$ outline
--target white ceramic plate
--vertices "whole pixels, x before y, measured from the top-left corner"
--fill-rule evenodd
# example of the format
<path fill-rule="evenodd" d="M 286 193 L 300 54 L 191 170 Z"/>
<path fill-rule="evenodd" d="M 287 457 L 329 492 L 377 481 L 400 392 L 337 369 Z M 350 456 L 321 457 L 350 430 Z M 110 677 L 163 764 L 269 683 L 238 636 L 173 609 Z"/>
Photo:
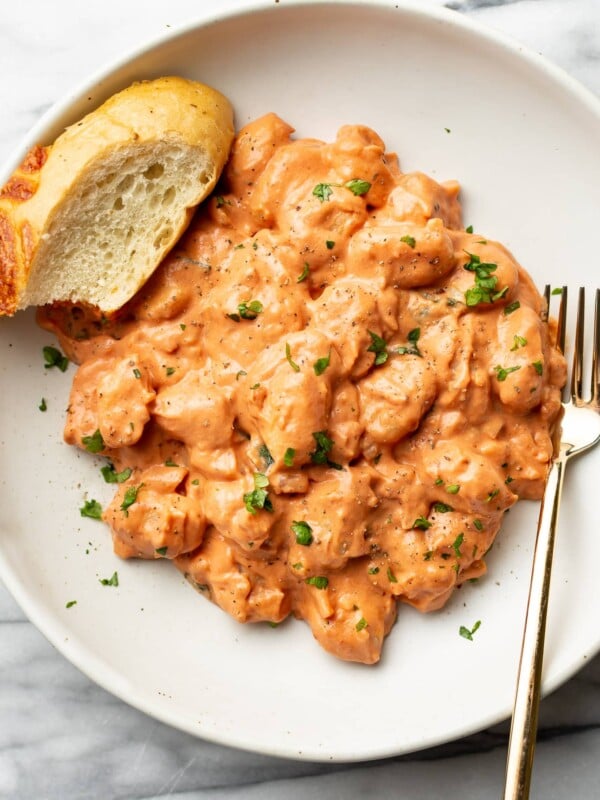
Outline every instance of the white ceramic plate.
<path fill-rule="evenodd" d="M 510 714 L 538 507 L 525 501 L 512 511 L 489 559 L 489 578 L 461 589 L 443 612 L 426 616 L 403 606 L 379 666 L 369 668 L 336 661 L 319 649 L 306 625 L 292 620 L 279 627 L 239 625 L 191 590 L 167 562 L 120 562 L 113 554 L 107 529 L 78 515 L 85 494 L 106 501 L 112 490 L 103 484 L 96 460 L 63 445 L 61 433 L 73 368 L 66 374 L 43 369 L 41 347 L 52 340 L 35 326 L 33 312 L 0 322 L 0 575 L 33 622 L 65 656 L 97 682 L 131 704 L 179 728 L 219 742 L 277 755 L 318 760 L 357 760 L 407 752 L 475 731 Z M 271 109 L 296 126 L 299 134 L 331 138 L 343 122 L 369 123 L 399 153 L 404 170 L 419 169 L 440 179 L 457 178 L 462 182 L 466 224 L 507 244 L 540 284 L 595 284 L 598 273 L 597 233 L 600 204 L 600 109 L 596 100 L 547 63 L 454 14 L 381 4 L 274 4 L 186 29 L 112 67 L 49 112 L 0 177 L 4 181 L 29 143 L 50 141 L 61 128 L 134 79 L 177 73 L 213 84 L 233 100 L 239 126 Z M 596 498 L 600 448 L 572 466 L 562 507 L 546 650 L 545 689 L 552 689 L 578 669 L 600 646 L 599 606 L 600 508 Z M 459 625 L 469 625 L 483 621 L 473 643 L 458 636 Z M 98 583 L 118 569 L 120 584 L 116 590 Z M 48 412 L 37 411 L 41 396 L 47 398 Z"/>

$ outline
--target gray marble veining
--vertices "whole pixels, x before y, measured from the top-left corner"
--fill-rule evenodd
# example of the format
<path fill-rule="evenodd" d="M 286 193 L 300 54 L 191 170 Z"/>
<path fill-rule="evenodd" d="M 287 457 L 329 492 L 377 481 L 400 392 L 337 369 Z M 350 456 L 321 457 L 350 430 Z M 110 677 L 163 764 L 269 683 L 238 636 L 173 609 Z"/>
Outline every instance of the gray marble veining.
<path fill-rule="evenodd" d="M 7 800 L 86 800 L 172 798 L 198 799 L 313 798 L 354 800 L 362 797 L 477 800 L 499 796 L 503 775 L 508 723 L 443 746 L 408 756 L 366 764 L 332 766 L 281 760 L 244 753 L 198 740 L 142 715 L 93 684 L 54 650 L 29 622 L 4 588 L 0 587 L 0 799 Z M 80 78 L 133 45 L 197 15 L 199 10 L 225 6 L 217 0 L 171 0 L 168 4 L 149 1 L 143 5 L 94 0 L 83 5 L 70 0 L 22 0 L 18 3 L 3 2 L 0 11 L 0 158 L 5 158 L 51 102 L 65 94 Z M 600 657 L 596 657 L 582 671 L 542 703 L 533 796 L 550 800 L 591 800 L 600 796 Z M 600 94 L 600 0 L 429 0 L 432 4 L 447 5 L 508 34 L 550 58 L 593 91 Z"/>

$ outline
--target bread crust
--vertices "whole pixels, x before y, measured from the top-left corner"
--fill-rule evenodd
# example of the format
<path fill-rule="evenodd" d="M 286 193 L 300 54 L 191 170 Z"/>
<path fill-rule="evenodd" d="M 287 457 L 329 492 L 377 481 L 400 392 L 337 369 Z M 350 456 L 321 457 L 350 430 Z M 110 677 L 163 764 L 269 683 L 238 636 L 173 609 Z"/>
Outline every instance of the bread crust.
<path fill-rule="evenodd" d="M 27 291 L 30 279 L 41 271 L 59 269 L 61 265 L 42 263 L 47 259 L 40 258 L 40 241 L 47 240 L 54 220 L 88 171 L 120 148 L 142 146 L 147 150 L 149 144 L 167 142 L 201 149 L 207 155 L 212 168 L 202 181 L 198 180 L 198 195 L 180 211 L 179 221 L 170 238 L 156 253 L 156 263 L 151 263 L 131 288 L 130 297 L 148 277 L 188 224 L 194 207 L 212 191 L 227 159 L 234 133 L 232 108 L 228 100 L 216 90 L 197 82 L 174 76 L 138 82 L 113 96 L 97 109 L 64 131 L 51 147 L 34 147 L 0 192 L 0 314 L 10 314 L 32 303 Z M 43 302 L 62 300 L 90 302 L 87 296 L 78 297 L 72 291 L 69 297 L 44 297 Z M 97 303 L 102 310 L 112 310 L 109 298 L 105 304 Z"/>

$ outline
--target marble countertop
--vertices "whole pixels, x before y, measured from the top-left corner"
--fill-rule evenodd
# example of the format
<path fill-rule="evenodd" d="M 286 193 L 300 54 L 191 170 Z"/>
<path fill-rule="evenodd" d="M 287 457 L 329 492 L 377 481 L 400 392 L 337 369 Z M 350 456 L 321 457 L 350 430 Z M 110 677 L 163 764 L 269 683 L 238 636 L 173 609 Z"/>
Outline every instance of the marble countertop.
<path fill-rule="evenodd" d="M 204 742 L 147 717 L 96 686 L 63 658 L 27 620 L 5 589 L 0 585 L 0 799 L 5 800 L 107 800 L 111 798 L 186 798 L 249 798 L 378 798 L 478 800 L 500 796 L 503 778 L 508 722 L 431 750 L 384 761 L 350 765 L 327 765 L 295 762 L 254 755 Z M 252 4 L 247 0 L 147 0 L 144 4 L 110 0 L 89 0 L 84 4 L 68 0 L 21 0 L 11 3 L 5 0 L 0 11 L 0 161 L 6 158 L 41 114 L 86 75 L 144 40 L 210 10 Z M 550 800 L 598 798 L 600 779 L 600 655 L 570 681 L 542 702 L 532 797 Z M 600 95 L 600 0 L 422 0 L 435 5 L 445 5 L 508 34 L 557 63 L 594 92 Z"/>

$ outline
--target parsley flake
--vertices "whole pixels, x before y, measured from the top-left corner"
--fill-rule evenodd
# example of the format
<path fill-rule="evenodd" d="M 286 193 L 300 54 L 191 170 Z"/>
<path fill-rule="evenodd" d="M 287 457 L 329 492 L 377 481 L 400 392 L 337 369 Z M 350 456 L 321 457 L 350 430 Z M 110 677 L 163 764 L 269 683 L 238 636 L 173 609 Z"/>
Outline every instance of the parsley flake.
<path fill-rule="evenodd" d="M 367 348 L 367 352 L 371 352 L 375 353 L 374 365 L 379 366 L 385 363 L 388 359 L 387 344 L 383 338 L 377 334 L 369 330 L 368 332 L 371 338 L 371 345 Z"/>
<path fill-rule="evenodd" d="M 75 600 L 71 600 L 66 603 L 65 607 L 68 609 L 72 608 L 73 606 L 77 604 L 77 601 Z"/>
<path fill-rule="evenodd" d="M 313 576 L 306 579 L 306 584 L 312 585 L 321 590 L 327 588 L 329 582 L 327 577 L 323 576 Z"/>
<path fill-rule="evenodd" d="M 536 372 L 540 377 L 543 373 L 543 367 L 542 362 L 543 361 L 539 360 L 538 361 L 532 362 L 531 366 L 535 369 Z"/>
<path fill-rule="evenodd" d="M 431 527 L 431 524 L 425 517 L 421 516 L 414 520 L 414 522 L 411 529 L 420 529 L 425 530 Z"/>
<path fill-rule="evenodd" d="M 132 469 L 127 467 L 120 472 L 116 472 L 113 464 L 111 463 L 101 468 L 101 473 L 106 483 L 122 483 L 127 480 L 128 480 L 132 473 Z"/>
<path fill-rule="evenodd" d="M 453 512 L 453 507 L 444 503 L 440 502 L 436 502 L 433 506 L 434 511 L 441 513 Z"/>
<path fill-rule="evenodd" d="M 392 570 L 390 566 L 387 569 L 387 576 L 389 581 L 393 583 L 397 583 L 397 579 Z"/>
<path fill-rule="evenodd" d="M 520 302 L 517 300 L 513 302 L 506 305 L 503 311 L 504 315 L 508 316 L 509 315 L 515 311 L 520 308 Z"/>
<path fill-rule="evenodd" d="M 97 500 L 91 499 L 93 500 L 86 500 L 83 506 L 79 509 L 81 517 L 87 517 L 93 519 L 99 520 L 102 518 L 102 514 L 103 510 L 101 505 Z"/>
<path fill-rule="evenodd" d="M 349 189 L 354 195 L 358 196 L 362 196 L 366 194 L 371 187 L 371 183 L 365 180 L 359 179 L 353 179 L 345 183 L 345 187 Z"/>
<path fill-rule="evenodd" d="M 91 453 L 97 453 L 101 451 L 105 448 L 105 444 L 102 436 L 99 429 L 95 429 L 97 430 L 90 436 L 86 436 L 82 437 L 82 443 L 87 451 Z"/>
<path fill-rule="evenodd" d="M 138 485 L 140 486 L 129 486 L 125 492 L 123 500 L 120 507 L 126 517 L 129 515 L 129 507 L 135 503 L 137 499 L 138 492 L 142 488 L 143 484 Z"/>
<path fill-rule="evenodd" d="M 460 490 L 460 485 L 456 484 L 451 484 L 446 486 L 446 491 L 451 494 L 458 494 Z"/>
<path fill-rule="evenodd" d="M 44 397 L 42 397 L 39 405 L 38 408 L 40 411 L 45 412 L 47 409 L 47 405 L 46 401 Z"/>
<path fill-rule="evenodd" d="M 266 444 L 263 443 L 258 449 L 258 453 L 261 459 L 264 461 L 267 470 L 273 463 L 274 465 L 274 460 Z"/>
<path fill-rule="evenodd" d="M 400 238 L 400 241 L 408 245 L 409 247 L 414 249 L 416 242 L 415 238 L 409 235 L 405 235 Z"/>
<path fill-rule="evenodd" d="M 473 636 L 478 629 L 479 629 L 481 625 L 481 620 L 477 620 L 471 629 L 469 629 L 465 626 L 461 625 L 459 629 L 459 635 L 464 638 L 470 641 L 473 641 Z"/>
<path fill-rule="evenodd" d="M 361 618 L 357 623 L 355 627 L 357 632 L 359 632 L 368 627 L 368 623 L 364 617 L 361 617 Z"/>
<path fill-rule="evenodd" d="M 306 521 L 293 521 L 291 527 L 292 531 L 295 535 L 296 543 L 303 546 L 309 546 L 313 541 L 312 528 Z"/>
<path fill-rule="evenodd" d="M 313 368 L 316 375 L 320 377 L 330 364 L 331 349 L 330 348 L 328 355 L 320 358 L 314 363 Z"/>
<path fill-rule="evenodd" d="M 300 372 L 300 368 L 297 363 L 294 362 L 291 355 L 291 349 L 289 343 L 286 343 L 285 348 L 286 358 L 292 369 L 296 372 Z"/>
<path fill-rule="evenodd" d="M 513 338 L 514 338 L 514 345 L 510 348 L 511 352 L 516 350 L 527 345 L 527 339 L 519 335 L 515 334 Z"/>
<path fill-rule="evenodd" d="M 327 249 L 330 250 L 334 248 L 335 244 L 335 242 L 331 240 L 326 240 L 325 244 L 326 244 Z"/>
<path fill-rule="evenodd" d="M 251 514 L 256 514 L 258 510 L 264 509 L 269 512 L 273 512 L 273 506 L 268 494 L 269 481 L 266 475 L 262 473 L 255 473 L 253 478 L 254 482 L 254 490 L 243 495 L 243 500 L 246 510 Z"/>
<path fill-rule="evenodd" d="M 465 293 L 465 300 L 467 307 L 473 307 L 483 303 L 492 303 L 505 296 L 508 291 L 508 287 L 506 287 L 499 292 L 496 291 L 498 280 L 497 276 L 490 274 L 497 270 L 498 264 L 487 262 L 482 262 L 478 255 L 465 251 L 469 257 L 469 261 L 464 265 L 464 269 L 475 273 L 475 281 L 474 286 L 468 289 Z"/>
<path fill-rule="evenodd" d="M 462 553 L 460 547 L 464 541 L 464 533 L 461 532 L 456 538 L 452 545 L 452 547 L 457 558 L 462 558 Z"/>
<path fill-rule="evenodd" d="M 332 193 L 332 184 L 326 183 L 318 183 L 313 189 L 311 193 L 319 199 L 321 203 L 329 199 Z"/>
<path fill-rule="evenodd" d="M 498 365 L 494 367 L 497 379 L 500 382 L 504 382 L 509 374 L 517 371 L 522 367 L 516 366 L 505 368 L 499 365 Z"/>
<path fill-rule="evenodd" d="M 110 579 L 104 578 L 98 581 L 104 586 L 112 586 L 117 587 L 119 586 L 118 573 L 115 571 Z"/>
<path fill-rule="evenodd" d="M 254 320 L 263 310 L 263 306 L 261 302 L 257 300 L 251 300 L 253 301 L 240 303 L 238 306 L 239 315 L 241 319 L 250 320 Z"/>
<path fill-rule="evenodd" d="M 474 519 L 473 522 L 474 527 L 479 531 L 482 531 L 484 527 L 482 522 L 478 519 Z"/>
<path fill-rule="evenodd" d="M 402 346 L 395 348 L 394 353 L 405 355 L 407 354 L 422 357 L 422 354 L 418 347 L 418 343 L 420 336 L 420 328 L 416 328 L 409 331 L 407 338 L 411 345 L 410 347 Z"/>
<path fill-rule="evenodd" d="M 45 346 L 43 349 L 43 354 L 45 362 L 43 367 L 48 368 L 57 367 L 60 371 L 64 372 L 68 369 L 69 360 L 60 350 L 52 346 Z"/>
<path fill-rule="evenodd" d="M 165 556 L 168 550 L 168 546 L 164 546 L 155 549 L 155 552 L 161 556 Z"/>
<path fill-rule="evenodd" d="M 310 272 L 310 268 L 308 262 L 304 262 L 304 266 L 302 271 L 298 278 L 297 279 L 297 283 L 303 282 L 309 276 Z"/>
<path fill-rule="evenodd" d="M 469 225 L 465 230 L 465 232 L 469 234 L 473 234 L 473 225 Z"/>
<path fill-rule="evenodd" d="M 289 467 L 293 466 L 294 459 L 296 452 L 294 448 L 288 447 L 285 452 L 283 459 L 285 466 Z"/>

